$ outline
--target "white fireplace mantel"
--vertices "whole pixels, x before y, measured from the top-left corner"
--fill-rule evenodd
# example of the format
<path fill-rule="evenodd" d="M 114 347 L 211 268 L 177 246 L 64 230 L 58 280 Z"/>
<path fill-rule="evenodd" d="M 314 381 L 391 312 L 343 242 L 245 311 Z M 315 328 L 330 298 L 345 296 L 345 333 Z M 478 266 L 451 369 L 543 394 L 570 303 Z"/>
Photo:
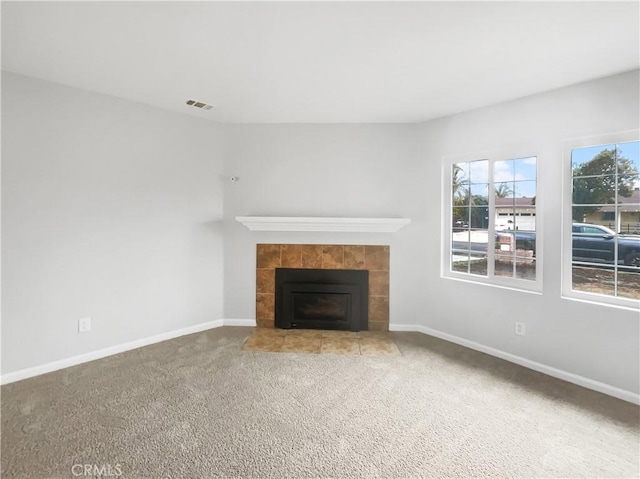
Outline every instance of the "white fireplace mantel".
<path fill-rule="evenodd" d="M 412 221 L 408 218 L 356 218 L 334 217 L 286 217 L 264 216 L 237 216 L 236 220 L 252 231 L 309 232 L 355 232 L 378 233 L 394 233 Z"/>

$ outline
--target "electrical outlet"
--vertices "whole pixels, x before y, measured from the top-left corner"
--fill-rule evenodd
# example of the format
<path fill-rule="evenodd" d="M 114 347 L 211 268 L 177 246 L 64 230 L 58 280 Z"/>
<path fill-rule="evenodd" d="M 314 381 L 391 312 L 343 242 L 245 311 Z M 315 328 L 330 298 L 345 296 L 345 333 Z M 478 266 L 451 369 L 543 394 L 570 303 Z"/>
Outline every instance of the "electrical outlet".
<path fill-rule="evenodd" d="M 78 320 L 78 332 L 86 332 L 91 330 L 91 317 L 85 317 Z"/>
<path fill-rule="evenodd" d="M 515 325 L 515 334 L 524 336 L 525 334 L 525 323 L 521 322 L 516 322 Z"/>

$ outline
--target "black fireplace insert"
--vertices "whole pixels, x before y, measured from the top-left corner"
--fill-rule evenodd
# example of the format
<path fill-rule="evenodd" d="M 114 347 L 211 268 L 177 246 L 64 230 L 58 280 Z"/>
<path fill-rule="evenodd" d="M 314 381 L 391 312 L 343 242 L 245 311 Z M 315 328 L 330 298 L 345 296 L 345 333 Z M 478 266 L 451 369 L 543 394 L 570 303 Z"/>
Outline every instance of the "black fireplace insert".
<path fill-rule="evenodd" d="M 358 270 L 330 270 L 277 268 L 275 280 L 275 326 L 279 328 L 322 329 L 357 331 L 368 330 L 368 271 Z"/>

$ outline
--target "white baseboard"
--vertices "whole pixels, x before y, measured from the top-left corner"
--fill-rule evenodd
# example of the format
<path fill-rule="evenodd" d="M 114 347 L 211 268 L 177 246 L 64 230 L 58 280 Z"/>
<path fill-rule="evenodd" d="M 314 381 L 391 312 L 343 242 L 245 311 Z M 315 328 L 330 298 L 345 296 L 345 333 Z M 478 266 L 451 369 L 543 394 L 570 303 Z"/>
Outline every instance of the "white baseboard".
<path fill-rule="evenodd" d="M 254 319 L 223 319 L 224 326 L 237 326 L 252 327 L 256 327 L 257 325 L 256 320 Z"/>
<path fill-rule="evenodd" d="M 401 324 L 389 324 L 390 331 L 405 331 L 418 332 L 435 337 L 496 357 L 571 383 L 611 396 L 636 404 L 640 404 L 640 395 L 629 391 L 562 370 L 518 356 L 472 341 L 433 329 L 419 325 Z"/>
<path fill-rule="evenodd" d="M 187 335 L 223 326 L 255 326 L 257 321 L 249 319 L 245 320 L 239 319 L 220 319 L 160 334 L 114 346 L 83 354 L 6 374 L 0 377 L 0 384 L 7 384 L 84 363 L 145 346 Z"/>
<path fill-rule="evenodd" d="M 389 330 L 391 331 L 406 332 L 423 332 L 417 329 L 422 327 L 417 325 L 411 324 L 394 324 L 390 323 L 389 326 Z"/>
<path fill-rule="evenodd" d="M 479 351 L 554 377 L 636 404 L 640 404 L 640 394 L 635 393 L 568 372 L 459 337 L 420 325 L 406 324 L 389 324 L 390 331 L 403 331 L 418 332 L 445 340 L 474 350 Z M 0 384 L 7 384 L 102 358 L 152 344 L 222 326 L 242 326 L 255 327 L 257 322 L 253 319 L 220 319 L 164 333 L 72 357 L 21 370 L 0 376 Z"/>

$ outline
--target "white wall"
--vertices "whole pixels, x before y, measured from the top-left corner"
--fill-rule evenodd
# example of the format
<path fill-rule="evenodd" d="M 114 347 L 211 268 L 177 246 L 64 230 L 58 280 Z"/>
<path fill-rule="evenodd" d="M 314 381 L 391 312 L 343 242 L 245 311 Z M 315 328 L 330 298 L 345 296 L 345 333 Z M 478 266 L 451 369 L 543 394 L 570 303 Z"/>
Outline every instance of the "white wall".
<path fill-rule="evenodd" d="M 386 243 L 391 245 L 391 280 L 390 315 L 392 324 L 417 324 L 635 393 L 639 393 L 640 332 L 638 312 L 561 299 L 561 194 L 563 142 L 571 138 L 638 128 L 638 72 L 632 72 L 418 125 L 315 125 L 229 126 L 225 173 L 240 176 L 240 182 L 225 185 L 225 318 L 255 318 L 255 243 L 262 242 Z M 500 148 L 506 145 L 527 145 L 538 158 L 541 207 L 544 217 L 544 293 L 539 295 L 444 279 L 440 275 L 441 227 L 441 166 L 443 157 Z M 400 216 L 413 218 L 411 224 L 394 235 L 251 233 L 233 220 L 236 215 Z M 514 335 L 515 318 L 526 323 L 527 336 Z"/>
<path fill-rule="evenodd" d="M 2 374 L 8 373 L 216 319 L 222 318 L 223 267 L 221 222 L 223 210 L 222 145 L 219 128 L 213 123 L 109 97 L 2 72 Z M 76 331 L 78 318 L 92 316 L 93 331 L 81 334 Z"/>
<path fill-rule="evenodd" d="M 240 182 L 227 184 L 225 188 L 225 318 L 255 318 L 255 243 L 391 244 L 391 295 L 400 294 L 394 286 L 404 284 L 399 276 L 403 272 L 395 267 L 397 257 L 402 255 L 404 242 L 412 236 L 413 225 L 406 226 L 395 234 L 266 233 L 249 231 L 233 219 L 239 215 L 380 217 L 416 217 L 427 206 L 428 196 L 423 184 L 417 179 L 426 176 L 426 165 L 421 161 L 422 127 L 418 125 L 260 125 L 257 126 L 228 126 L 228 146 L 225 165 L 227 174 L 240 176 Z"/>

